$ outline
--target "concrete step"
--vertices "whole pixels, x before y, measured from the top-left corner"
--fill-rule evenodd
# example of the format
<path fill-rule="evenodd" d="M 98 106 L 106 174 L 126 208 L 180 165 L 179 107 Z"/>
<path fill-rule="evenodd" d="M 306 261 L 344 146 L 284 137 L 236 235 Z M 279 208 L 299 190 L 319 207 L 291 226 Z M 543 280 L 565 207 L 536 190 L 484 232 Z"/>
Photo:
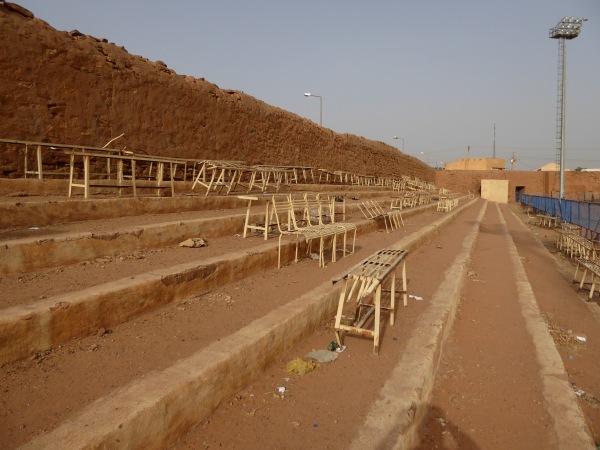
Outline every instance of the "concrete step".
<path fill-rule="evenodd" d="M 240 199 L 235 195 L 226 196 L 214 195 L 206 197 L 195 194 L 181 194 L 175 197 L 108 198 L 92 198 L 87 200 L 79 198 L 24 196 L 0 198 L 0 230 L 36 226 L 40 227 L 54 224 L 107 219 L 128 216 L 177 213 L 182 212 L 245 208 L 248 201 Z M 311 185 L 296 185 L 294 191 L 303 191 L 332 193 L 339 192 L 346 193 L 348 198 L 370 199 L 376 197 L 388 197 L 396 192 L 388 189 L 345 186 Z M 268 193 L 257 195 L 268 197 Z"/>
<path fill-rule="evenodd" d="M 239 208 L 238 199 L 221 197 L 222 203 L 216 203 L 221 206 L 228 205 L 229 209 L 196 210 L 183 214 L 166 216 L 172 221 L 149 223 L 150 219 L 142 215 L 138 216 L 139 225 L 120 227 L 119 220 L 107 218 L 93 222 L 83 214 L 77 224 L 40 227 L 36 226 L 32 229 L 0 233 L 0 275 L 29 272 L 35 270 L 75 263 L 121 252 L 130 252 L 145 248 L 157 248 L 176 244 L 190 237 L 212 238 L 243 233 L 246 210 Z M 262 221 L 264 217 L 264 208 L 260 206 L 252 207 L 251 223 Z M 405 210 L 402 215 L 410 216 L 413 212 L 433 208 L 433 204 Z M 355 203 L 348 203 L 347 208 L 347 215 L 355 215 L 359 212 Z M 118 204 L 117 210 L 126 209 L 130 202 L 126 200 Z M 74 204 L 70 202 L 61 209 L 71 209 Z M 184 219 L 193 215 L 200 216 L 199 218 Z M 377 197 L 387 201 L 387 197 Z M 153 216 L 154 220 L 162 216 Z M 210 202 L 211 208 L 216 206 Z"/>

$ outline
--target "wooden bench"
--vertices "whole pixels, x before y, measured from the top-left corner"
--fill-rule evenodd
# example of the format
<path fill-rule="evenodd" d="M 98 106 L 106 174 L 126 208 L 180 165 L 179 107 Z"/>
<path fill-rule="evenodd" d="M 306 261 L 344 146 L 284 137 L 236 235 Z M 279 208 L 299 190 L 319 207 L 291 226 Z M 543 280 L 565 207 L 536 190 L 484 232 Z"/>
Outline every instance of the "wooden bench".
<path fill-rule="evenodd" d="M 157 189 L 157 197 L 162 189 L 171 189 L 171 196 L 174 196 L 174 179 L 177 166 L 181 161 L 167 158 L 135 155 L 130 152 L 121 155 L 116 151 L 106 149 L 104 152 L 96 150 L 70 148 L 63 150 L 70 158 L 69 190 L 67 195 L 72 196 L 73 188 L 84 188 L 84 198 L 89 198 L 90 187 L 109 188 L 116 188 L 120 197 L 122 193 L 122 189 L 129 188 L 133 189 L 133 196 L 137 198 L 137 189 Z M 92 160 L 105 160 L 109 165 L 111 160 L 115 160 L 117 167 L 116 180 L 92 180 L 90 170 Z M 156 164 L 159 168 L 156 173 L 156 185 L 139 185 L 136 179 L 137 163 Z M 83 158 L 83 181 L 75 180 L 75 161 L 77 157 Z M 164 186 L 163 169 L 165 164 L 169 164 L 169 184 Z M 129 163 L 130 173 L 125 174 L 125 163 Z"/>
<path fill-rule="evenodd" d="M 458 205 L 458 196 L 451 194 L 445 195 L 439 195 L 438 198 L 437 211 L 449 212 L 453 209 Z"/>
<path fill-rule="evenodd" d="M 538 214 L 537 216 L 540 221 L 540 226 L 542 226 L 550 228 L 557 225 L 558 218 L 555 216 L 543 214 Z"/>
<path fill-rule="evenodd" d="M 573 234 L 579 234 L 581 229 L 579 225 L 572 224 L 567 222 L 560 223 L 560 229 L 556 229 L 556 239 L 555 244 L 556 248 L 560 251 L 566 250 L 568 243 L 569 236 Z"/>
<path fill-rule="evenodd" d="M 344 334 L 353 334 L 374 338 L 374 354 L 379 352 L 381 310 L 390 311 L 390 325 L 394 326 L 396 305 L 395 298 L 396 293 L 403 295 L 404 306 L 407 306 L 408 294 L 406 272 L 406 262 L 407 250 L 393 249 L 383 249 L 370 256 L 340 276 L 332 280 L 334 284 L 339 281 L 344 281 L 340 294 L 334 329 L 339 346 L 343 345 Z M 356 308 L 351 324 L 341 323 L 345 304 L 350 301 L 355 296 Z M 401 276 L 402 290 L 396 291 L 396 268 L 402 263 Z M 384 305 L 382 299 L 382 292 L 389 293 L 389 301 Z M 374 321 L 372 329 L 366 328 L 369 319 L 374 313 Z M 389 279 L 390 289 L 383 290 L 383 285 Z"/>
<path fill-rule="evenodd" d="M 564 247 L 565 252 L 572 258 L 580 258 L 588 260 L 596 260 L 600 252 L 600 248 L 597 242 L 588 239 L 580 235 L 573 233 L 568 233 L 564 234 L 563 233 Z"/>

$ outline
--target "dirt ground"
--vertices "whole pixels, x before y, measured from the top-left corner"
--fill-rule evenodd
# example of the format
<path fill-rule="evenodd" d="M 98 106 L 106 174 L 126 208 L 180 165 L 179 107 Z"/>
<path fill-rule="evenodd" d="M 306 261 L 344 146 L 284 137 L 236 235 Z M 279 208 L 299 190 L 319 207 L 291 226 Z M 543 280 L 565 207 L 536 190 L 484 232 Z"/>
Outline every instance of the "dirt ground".
<path fill-rule="evenodd" d="M 421 449 L 552 448 L 552 420 L 544 408 L 542 389 L 535 357 L 535 349 L 528 334 L 517 298 L 514 270 L 507 255 L 506 237 L 492 207 L 486 214 L 470 267 L 469 277 L 436 381 L 433 397 L 421 434 Z M 570 282 L 574 269 L 572 261 L 555 251 L 555 231 L 531 226 L 535 238 L 524 230 L 510 210 L 522 217 L 519 207 L 502 207 L 510 236 L 515 243 L 541 312 L 559 351 L 573 389 L 582 391 L 579 402 L 595 440 L 599 441 L 600 410 L 598 400 L 600 385 L 597 375 L 600 365 L 598 339 L 598 305 L 588 303 L 584 293 L 576 293 Z M 575 336 L 586 336 L 586 344 L 577 340 Z"/>
<path fill-rule="evenodd" d="M 368 256 L 441 217 L 442 213 L 428 212 L 406 219 L 406 227 L 391 234 L 379 232 L 359 237 L 356 254 L 320 270 L 315 261 L 306 259 L 278 270 L 271 269 L 209 292 L 202 292 L 108 330 L 100 329 L 96 335 L 73 341 L 0 368 L 0 448 L 15 448 L 77 414 L 86 405 L 116 389 L 169 366 L 291 300 Z M 461 246 L 463 238 L 472 227 L 483 202 L 470 207 L 430 242 L 407 256 L 409 292 L 424 299 L 411 299 L 407 307 L 400 307 L 394 328 L 385 325 L 380 354 L 374 356 L 370 340 L 347 336 L 345 349 L 334 363 L 322 364 L 304 376 L 287 372 L 286 364 L 314 349 L 325 349 L 334 338 L 331 319 L 279 360 L 254 382 L 180 439 L 174 448 L 344 448 L 349 445 L 398 359 L 413 328 Z M 540 404 L 539 388 L 530 382 L 536 375 L 535 356 L 516 311 L 496 306 L 514 297 L 514 287 L 502 281 L 511 278 L 511 268 L 502 252 L 506 245 L 493 210 L 489 206 L 470 270 L 477 275 L 468 280 L 457 320 L 443 360 L 430 411 L 422 431 L 423 448 L 545 448 L 549 418 Z M 572 275 L 571 263 L 556 253 L 548 260 L 554 238 L 552 230 L 534 229 L 548 249 L 530 243 L 536 236 L 522 230 L 507 205 L 502 211 L 536 293 L 541 309 L 558 338 L 569 330 L 586 334 L 589 343 L 572 347 L 569 339 L 559 348 L 573 384 L 590 395 L 579 398 L 590 427 L 596 434 L 600 415 L 594 393 L 600 398 L 600 388 L 597 378 L 600 348 L 596 322 L 582 299 L 576 308 L 560 299 L 579 297 L 567 279 L 557 275 L 556 261 Z M 186 250 L 173 247 L 113 256 L 86 263 L 0 279 L 4 307 L 160 267 L 172 266 L 191 256 Z M 202 256 L 263 244 L 259 236 L 246 240 L 233 236 L 211 241 Z M 520 424 L 522 431 L 511 436 L 504 424 Z M 478 412 L 468 413 L 477 404 Z"/>

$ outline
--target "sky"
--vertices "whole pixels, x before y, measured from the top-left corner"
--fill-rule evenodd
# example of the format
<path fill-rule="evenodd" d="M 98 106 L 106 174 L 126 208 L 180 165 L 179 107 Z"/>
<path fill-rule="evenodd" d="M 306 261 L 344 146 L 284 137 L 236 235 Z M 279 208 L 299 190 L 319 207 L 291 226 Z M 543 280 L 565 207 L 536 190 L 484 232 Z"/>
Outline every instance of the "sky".
<path fill-rule="evenodd" d="M 321 102 L 323 126 L 339 133 L 349 133 L 391 145 L 436 167 L 463 157 L 493 157 L 505 158 L 509 170 L 514 151 L 514 170 L 533 170 L 556 159 L 558 64 L 558 40 L 549 38 L 549 30 L 565 16 L 586 17 L 580 36 L 567 42 L 565 167 L 600 168 L 600 0 L 417 0 L 210 0 L 106 0 L 95 2 L 76 0 L 14 0 L 57 29 L 69 31 L 74 29 L 125 47 L 129 53 L 164 62 L 179 74 L 203 78 L 223 88 L 242 91 L 267 103 L 319 123 Z M 322 97 L 305 97 L 308 92 Z"/>

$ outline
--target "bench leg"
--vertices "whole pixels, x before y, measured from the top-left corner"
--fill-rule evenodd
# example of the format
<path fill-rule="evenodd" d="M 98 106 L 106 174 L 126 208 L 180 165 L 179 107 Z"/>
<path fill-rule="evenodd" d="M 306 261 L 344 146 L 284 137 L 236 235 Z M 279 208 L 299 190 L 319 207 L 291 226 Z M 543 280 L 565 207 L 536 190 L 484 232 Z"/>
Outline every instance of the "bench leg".
<path fill-rule="evenodd" d="M 576 283 L 578 282 L 577 280 L 577 276 L 579 269 L 579 261 L 576 266 L 576 268 L 573 279 L 572 283 Z"/>
<path fill-rule="evenodd" d="M 391 275 L 390 299 L 390 325 L 393 326 L 395 321 L 395 292 L 396 280 L 395 273 L 394 271 Z"/>
<path fill-rule="evenodd" d="M 278 246 L 278 269 L 281 268 L 281 240 L 283 235 L 281 234 L 279 235 Z"/>
<path fill-rule="evenodd" d="M 347 281 L 348 280 L 344 279 L 342 288 L 340 294 L 337 312 L 335 326 L 334 328 L 337 342 L 341 347 L 343 344 L 343 338 L 339 329 L 341 324 L 341 320 L 343 311 L 343 307 L 345 302 L 347 286 Z"/>
<path fill-rule="evenodd" d="M 404 260 L 402 264 L 402 278 L 403 294 L 404 306 L 406 307 L 408 303 L 407 279 L 406 268 L 406 260 Z"/>
<path fill-rule="evenodd" d="M 579 286 L 579 290 L 583 289 L 584 283 L 585 283 L 585 279 L 587 274 L 587 267 L 584 267 L 584 269 L 582 275 L 581 281 Z"/>
<path fill-rule="evenodd" d="M 381 308 L 381 285 L 380 283 L 376 290 L 375 295 L 375 309 L 374 338 L 374 353 L 378 355 L 379 349 L 380 328 Z"/>
<path fill-rule="evenodd" d="M 247 209 L 244 226 L 243 237 L 244 238 L 248 237 L 247 236 L 248 227 L 249 223 L 250 211 L 252 200 L 249 200 L 248 204 Z M 266 223 L 265 226 L 266 228 Z"/>

